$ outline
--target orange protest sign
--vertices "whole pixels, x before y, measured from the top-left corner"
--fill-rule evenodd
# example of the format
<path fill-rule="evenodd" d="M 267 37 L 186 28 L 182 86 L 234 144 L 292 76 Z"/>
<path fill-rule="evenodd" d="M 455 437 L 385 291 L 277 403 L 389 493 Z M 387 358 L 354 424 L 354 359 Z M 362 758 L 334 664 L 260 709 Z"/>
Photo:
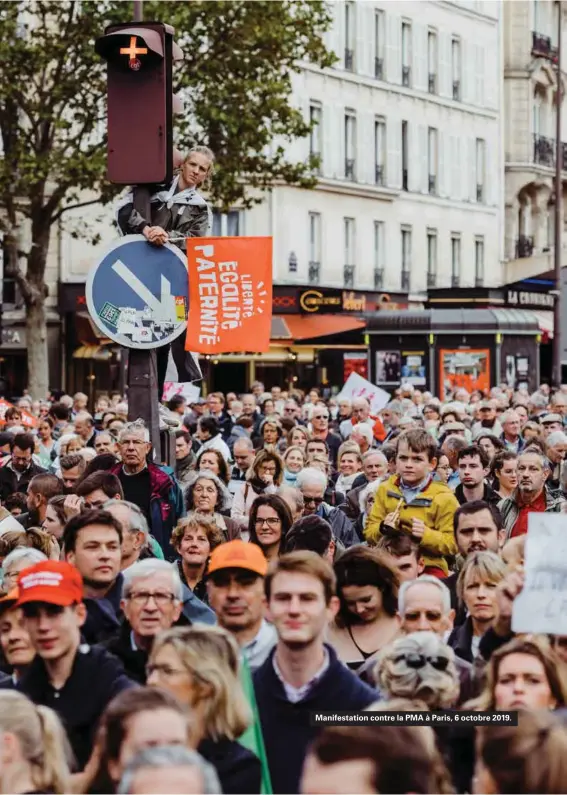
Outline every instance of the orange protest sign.
<path fill-rule="evenodd" d="M 189 238 L 187 244 L 189 287 L 189 309 L 185 350 L 205 354 L 236 352 L 265 352 L 269 350 L 272 307 L 272 239 L 268 237 L 219 237 L 215 238 Z"/>
<path fill-rule="evenodd" d="M 38 424 L 38 419 L 25 410 L 18 408 L 22 419 L 21 421 L 21 425 L 28 428 L 35 428 Z M 5 414 L 7 409 L 15 407 L 12 404 L 3 398 L 0 398 L 0 425 L 3 425 L 5 421 Z"/>

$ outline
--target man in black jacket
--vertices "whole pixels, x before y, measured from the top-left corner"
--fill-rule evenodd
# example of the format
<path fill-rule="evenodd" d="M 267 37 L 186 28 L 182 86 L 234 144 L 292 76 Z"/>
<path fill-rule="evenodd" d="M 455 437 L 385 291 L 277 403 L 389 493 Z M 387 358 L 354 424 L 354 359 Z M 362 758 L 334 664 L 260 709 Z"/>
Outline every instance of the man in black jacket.
<path fill-rule="evenodd" d="M 146 666 L 153 642 L 156 636 L 178 622 L 182 614 L 183 587 L 176 568 L 166 561 L 154 559 L 149 559 L 133 563 L 124 574 L 121 605 L 124 616 L 124 620 L 118 632 L 102 645 L 121 660 L 128 676 L 141 684 L 146 683 Z M 184 624 L 191 623 L 185 618 Z"/>
<path fill-rule="evenodd" d="M 81 576 L 76 568 L 63 561 L 45 561 L 21 572 L 18 583 L 19 596 L 17 605 L 22 608 L 28 633 L 37 655 L 18 684 L 18 689 L 35 703 L 47 706 L 57 712 L 63 722 L 80 771 L 84 768 L 92 752 L 98 721 L 107 704 L 121 691 L 135 685 L 124 673 L 121 663 L 104 649 L 94 649 L 81 644 L 81 628 L 86 618 L 86 608 L 83 602 L 83 584 Z"/>
<path fill-rule="evenodd" d="M 275 626 L 278 637 L 277 645 L 263 664 L 254 674 L 254 686 L 274 793 L 298 793 L 303 762 L 309 746 L 320 730 L 310 722 L 313 713 L 328 710 L 363 710 L 379 698 L 377 692 L 362 682 L 339 661 L 333 648 L 323 642 L 328 625 L 337 613 L 339 605 L 335 592 L 336 580 L 332 567 L 315 552 L 300 551 L 281 556 L 268 572 L 265 581 L 265 590 L 268 606 L 268 618 Z"/>
<path fill-rule="evenodd" d="M 26 433 L 21 433 L 14 436 L 10 444 L 11 456 L 7 464 L 0 469 L 0 501 L 4 501 L 7 497 L 16 492 L 26 492 L 31 479 L 38 474 L 47 472 L 33 462 L 32 457 L 35 447 L 35 441 L 33 435 Z"/>

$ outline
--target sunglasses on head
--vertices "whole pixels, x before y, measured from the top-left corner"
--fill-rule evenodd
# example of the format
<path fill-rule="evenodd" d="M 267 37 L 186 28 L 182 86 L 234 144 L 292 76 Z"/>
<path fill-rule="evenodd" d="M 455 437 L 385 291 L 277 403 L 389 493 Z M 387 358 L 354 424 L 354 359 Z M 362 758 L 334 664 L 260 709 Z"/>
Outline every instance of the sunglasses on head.
<path fill-rule="evenodd" d="M 416 653 L 411 653 L 398 656 L 394 661 L 396 664 L 404 661 L 409 668 L 416 669 L 421 669 L 428 663 L 435 669 L 439 671 L 445 671 L 449 664 L 449 659 L 444 657 L 434 656 L 427 656 Z"/>

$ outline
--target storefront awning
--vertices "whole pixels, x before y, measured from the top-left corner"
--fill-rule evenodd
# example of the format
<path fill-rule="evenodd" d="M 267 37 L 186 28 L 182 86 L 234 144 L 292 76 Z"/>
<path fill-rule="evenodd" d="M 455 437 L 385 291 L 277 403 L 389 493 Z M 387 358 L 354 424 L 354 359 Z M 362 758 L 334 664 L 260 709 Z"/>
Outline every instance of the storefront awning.
<path fill-rule="evenodd" d="M 74 351 L 73 358 L 78 359 L 91 359 L 99 361 L 108 361 L 112 356 L 113 351 L 112 348 L 106 347 L 99 345 L 82 345 Z"/>
<path fill-rule="evenodd" d="M 554 316 L 552 311 L 541 311 L 531 310 L 538 320 L 540 330 L 545 334 L 546 334 L 548 339 L 553 339 L 554 333 Z"/>
<path fill-rule="evenodd" d="M 273 316 L 271 328 L 271 340 L 293 340 L 297 341 L 329 336 L 351 331 L 365 329 L 366 321 L 355 317 L 340 315 L 320 315 L 314 316 L 291 315 L 287 316 Z"/>

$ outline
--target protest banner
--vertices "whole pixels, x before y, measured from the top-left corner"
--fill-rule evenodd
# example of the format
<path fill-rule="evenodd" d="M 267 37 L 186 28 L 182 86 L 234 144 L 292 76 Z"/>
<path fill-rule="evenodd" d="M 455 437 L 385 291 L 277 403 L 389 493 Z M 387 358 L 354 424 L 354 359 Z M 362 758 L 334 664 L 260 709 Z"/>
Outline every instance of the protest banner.
<path fill-rule="evenodd" d="M 353 400 L 355 398 L 364 397 L 369 401 L 372 415 L 378 413 L 390 400 L 390 396 L 388 392 L 374 385 L 369 381 L 357 373 L 353 372 L 348 378 L 343 387 L 340 393 L 336 396 L 336 400 L 345 399 Z"/>
<path fill-rule="evenodd" d="M 272 307 L 272 239 L 268 237 L 219 237 L 215 238 L 191 238 L 187 240 L 188 273 L 189 277 L 189 309 L 185 349 L 202 354 L 214 354 L 236 352 L 265 352 L 269 351 Z"/>
<path fill-rule="evenodd" d="M 514 601 L 512 619 L 512 630 L 517 633 L 538 633 L 567 635 L 567 534 L 566 529 L 567 515 L 559 513 L 529 513 L 528 518 L 528 533 L 526 541 L 524 566 L 525 572 L 524 588 Z"/>
<path fill-rule="evenodd" d="M 22 417 L 21 424 L 24 428 L 33 428 L 37 427 L 39 420 L 27 411 L 17 407 Z M 4 426 L 5 418 L 5 414 L 8 409 L 15 407 L 11 403 L 3 398 L 0 398 L 0 425 Z"/>
<path fill-rule="evenodd" d="M 192 383 L 184 383 L 169 381 L 164 382 L 164 388 L 162 398 L 162 402 L 168 402 L 173 396 L 180 395 L 186 400 L 188 405 L 197 400 L 200 396 L 201 391 L 200 387 Z"/>

